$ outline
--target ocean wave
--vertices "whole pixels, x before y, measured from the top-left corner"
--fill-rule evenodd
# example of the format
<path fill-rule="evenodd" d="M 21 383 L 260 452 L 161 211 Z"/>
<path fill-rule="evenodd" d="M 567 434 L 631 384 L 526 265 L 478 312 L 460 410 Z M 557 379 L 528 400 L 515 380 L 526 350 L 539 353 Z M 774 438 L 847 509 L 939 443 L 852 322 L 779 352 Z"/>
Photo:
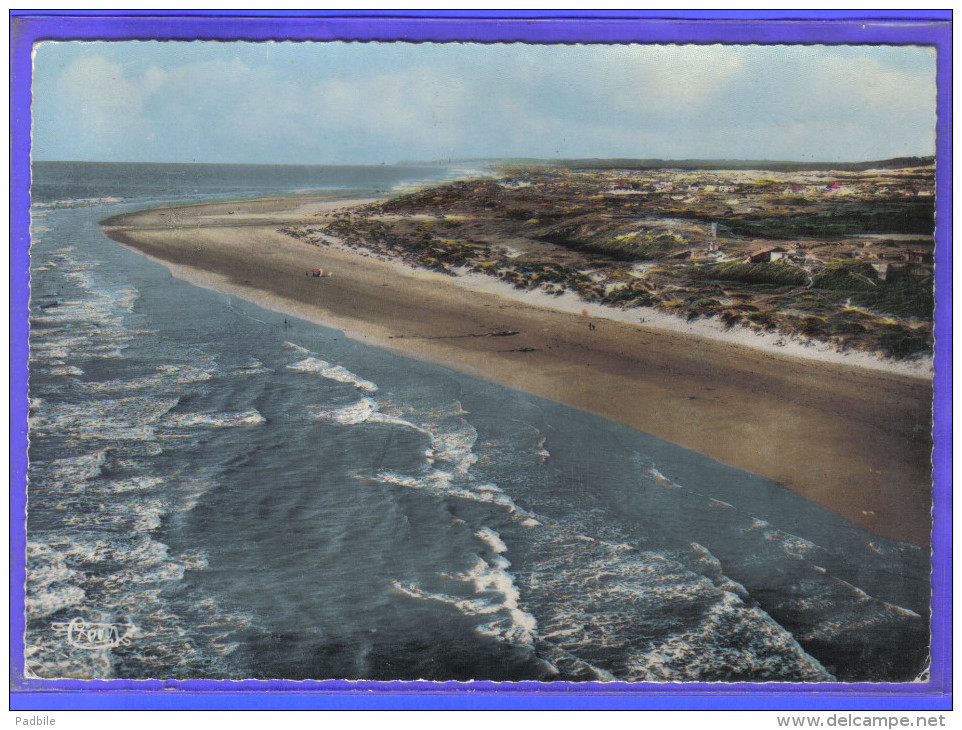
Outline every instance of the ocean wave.
<path fill-rule="evenodd" d="M 128 392 L 147 388 L 154 389 L 161 387 L 183 386 L 208 381 L 214 377 L 214 371 L 210 366 L 187 363 L 179 364 L 165 364 L 157 365 L 153 374 L 138 377 L 84 382 L 80 386 L 82 391 L 91 395 L 106 394 L 117 392 Z"/>
<path fill-rule="evenodd" d="M 745 587 L 724 574 L 720 560 L 716 557 L 706 548 L 693 541 L 689 546 L 694 563 L 686 560 L 686 563 L 695 567 L 697 572 L 710 580 L 719 588 L 738 597 L 744 601 L 751 602 L 751 596 Z"/>
<path fill-rule="evenodd" d="M 56 297 L 40 297 L 31 301 L 30 325 L 32 331 L 40 331 L 43 336 L 31 336 L 30 347 L 31 362 L 43 367 L 47 365 L 55 370 L 76 367 L 75 358 L 119 358 L 138 333 L 127 328 L 125 318 L 131 314 L 139 295 L 132 287 L 103 287 L 95 280 L 101 263 L 81 260 L 72 247 L 53 253 L 45 265 L 57 271 L 63 282 Z M 64 372 L 55 372 L 51 374 L 69 374 Z"/>
<path fill-rule="evenodd" d="M 240 367 L 232 368 L 228 373 L 232 375 L 253 375 L 273 372 L 273 371 L 256 358 L 251 358 L 248 364 Z"/>
<path fill-rule="evenodd" d="M 329 409 L 319 408 L 311 409 L 316 420 L 328 420 L 347 425 L 355 425 L 367 421 L 379 408 L 378 404 L 371 398 L 364 398 L 352 404 L 338 408 Z"/>
<path fill-rule="evenodd" d="M 36 201 L 32 202 L 31 207 L 39 210 L 62 209 L 84 207 L 91 207 L 99 205 L 118 204 L 124 202 L 116 197 L 108 196 L 101 197 L 65 199 L 61 200 L 38 202 Z"/>
<path fill-rule="evenodd" d="M 481 632 L 513 643 L 532 644 L 537 632 L 537 622 L 531 614 L 523 610 L 521 604 L 521 594 L 515 583 L 515 578 L 508 570 L 512 565 L 502 554 L 507 551 L 507 547 L 497 532 L 487 527 L 483 527 L 473 534 L 486 548 L 489 557 L 481 557 L 472 569 L 458 576 L 462 580 L 470 581 L 476 593 L 492 591 L 501 595 L 500 610 L 507 613 L 507 618 L 485 624 Z"/>
<path fill-rule="evenodd" d="M 784 531 L 763 520 L 753 518 L 750 526 L 744 530 L 744 534 L 758 533 L 768 542 L 776 543 L 785 553 L 805 560 L 820 549 L 815 543 Z"/>
<path fill-rule="evenodd" d="M 88 453 L 75 456 L 56 459 L 51 461 L 49 470 L 46 476 L 45 483 L 55 488 L 67 485 L 75 489 L 83 489 L 85 484 L 101 474 L 107 462 L 107 448 L 101 448 Z"/>
<path fill-rule="evenodd" d="M 550 531 L 546 540 L 537 546 L 540 559 L 520 585 L 528 609 L 538 620 L 540 640 L 622 681 L 673 681 L 682 676 L 688 681 L 753 680 L 825 681 L 832 678 L 823 666 L 801 648 L 792 635 L 756 606 L 742 599 L 743 591 L 731 591 L 665 555 L 582 535 L 569 526 Z M 700 549 L 698 557 L 704 560 L 707 551 Z"/>
<path fill-rule="evenodd" d="M 392 586 L 401 593 L 415 599 L 437 601 L 453 606 L 465 615 L 486 619 L 483 623 L 477 625 L 476 632 L 480 635 L 522 646 L 533 646 L 537 631 L 537 620 L 521 606 L 521 594 L 515 583 L 515 578 L 508 570 L 511 564 L 503 555 L 507 548 L 496 531 L 483 527 L 474 533 L 475 538 L 485 547 L 484 554 L 477 556 L 474 565 L 466 571 L 454 574 L 440 574 L 441 578 L 467 584 L 473 592 L 474 598 L 444 593 L 426 591 L 415 584 L 402 584 L 399 580 L 392 581 Z"/>
<path fill-rule="evenodd" d="M 39 618 L 46 617 L 64 609 L 81 605 L 86 595 L 85 591 L 78 585 L 81 575 L 80 571 L 68 568 L 65 559 L 59 552 L 40 542 L 28 541 L 26 548 L 26 560 L 30 567 L 29 585 L 30 589 L 25 596 L 25 608 L 28 615 Z"/>
<path fill-rule="evenodd" d="M 156 334 L 137 325 L 145 319 L 135 310 L 140 294 L 117 278 L 116 271 L 88 257 L 86 246 L 65 246 L 34 257 L 47 267 L 31 301 L 30 374 L 65 375 L 85 379 L 66 383 L 31 378 L 29 419 L 31 447 L 28 475 L 31 527 L 27 556 L 25 660 L 27 675 L 46 678 L 113 678 L 119 672 L 125 676 L 194 678 L 199 668 L 217 674 L 217 661 L 237 648 L 229 638 L 250 622 L 243 613 L 226 611 L 206 598 L 195 600 L 178 597 L 188 572 L 206 569 L 207 557 L 198 549 L 179 555 L 155 537 L 162 524 L 195 507 L 200 498 L 219 483 L 217 470 L 191 468 L 187 474 L 156 459 L 173 439 L 195 438 L 197 429 L 253 425 L 265 421 L 257 411 L 173 413 L 180 401 L 203 391 L 200 385 L 221 373 L 214 357 L 206 355 L 201 346 L 163 351 L 151 364 L 146 350 L 130 368 L 124 354 L 131 343 Z M 70 645 L 62 628 L 74 618 L 140 627 L 124 652 L 85 649 Z M 172 352 L 186 362 L 162 362 Z M 263 367 L 260 361 L 249 360 L 248 370 Z M 87 363 L 112 358 L 119 363 Z M 110 377 L 130 370 L 136 375 Z"/>
<path fill-rule="evenodd" d="M 35 415 L 31 425 L 36 434 L 54 434 L 64 437 L 70 442 L 86 441 L 103 442 L 113 442 L 153 440 L 157 438 L 157 426 L 163 416 L 178 404 L 178 399 L 143 396 L 132 396 L 113 399 L 89 400 L 82 403 L 65 403 L 46 405 Z"/>
<path fill-rule="evenodd" d="M 171 554 L 167 545 L 145 535 L 118 535 L 89 531 L 85 534 L 40 536 L 29 544 L 27 559 L 25 662 L 32 676 L 55 679 L 68 677 L 109 679 L 116 675 L 115 663 L 119 656 L 109 647 L 93 651 L 71 645 L 61 627 L 74 618 L 122 626 L 129 641 L 122 654 L 126 671 L 136 670 L 139 676 L 158 678 L 193 677 L 192 667 L 211 667 L 214 659 L 227 655 L 238 646 L 227 639 L 251 623 L 243 613 L 225 611 L 209 597 L 185 607 L 173 605 L 168 597 L 171 584 L 181 581 L 187 570 L 200 570 L 206 566 L 206 557 L 199 553 Z"/>
<path fill-rule="evenodd" d="M 352 385 L 361 390 L 372 393 L 378 390 L 377 385 L 364 379 L 340 365 L 333 365 L 316 357 L 310 357 L 296 363 L 288 365 L 288 369 L 300 372 L 317 374 L 327 379 Z"/>
<path fill-rule="evenodd" d="M 45 371 L 48 375 L 57 376 L 78 377 L 83 375 L 84 371 L 80 367 L 65 364 L 60 362 L 52 362 L 50 363 L 46 363 Z"/>
<path fill-rule="evenodd" d="M 451 473 L 432 470 L 420 476 L 407 476 L 391 472 L 382 471 L 373 476 L 376 480 L 386 484 L 434 493 L 439 496 L 454 497 L 476 502 L 496 505 L 505 509 L 507 515 L 515 519 L 524 527 L 536 527 L 542 525 L 545 519 L 520 507 L 506 494 L 498 488 L 490 489 L 494 485 L 482 484 L 470 488 L 454 485 L 454 477 Z"/>
<path fill-rule="evenodd" d="M 547 439 L 537 428 L 533 428 L 536 439 L 535 450 L 535 457 L 537 461 L 544 462 L 550 457 L 550 452 L 545 447 Z"/>
<path fill-rule="evenodd" d="M 236 413 L 187 413 L 169 414 L 164 421 L 164 425 L 171 427 L 238 427 L 262 425 L 267 421 L 257 410 L 252 410 Z"/>
<path fill-rule="evenodd" d="M 465 419 L 467 413 L 456 400 L 449 409 L 436 409 L 424 412 L 408 407 L 393 406 L 388 412 L 381 412 L 380 405 L 371 399 L 364 399 L 344 408 L 319 411 L 319 417 L 354 423 L 375 423 L 412 429 L 428 437 L 428 446 L 424 452 L 424 470 L 415 474 L 403 474 L 388 470 L 380 470 L 373 475 L 373 479 L 382 483 L 430 492 L 439 496 L 454 497 L 498 506 L 524 527 L 538 527 L 544 519 L 520 507 L 497 485 L 476 480 L 470 469 L 479 461 L 474 449 L 478 436 L 476 429 Z"/>
<path fill-rule="evenodd" d="M 64 501 L 57 510 L 64 512 L 61 522 L 65 527 L 91 529 L 124 529 L 136 534 L 150 532 L 157 529 L 168 512 L 166 499 L 143 497 L 117 502 L 102 503 L 93 507 L 80 500 Z"/>
<path fill-rule="evenodd" d="M 646 471 L 654 480 L 656 484 L 665 488 L 672 489 L 680 489 L 681 486 L 668 478 L 653 466 L 647 468 Z"/>
<path fill-rule="evenodd" d="M 923 661 L 927 622 L 917 609 L 925 605 L 924 586 L 927 577 L 921 560 L 913 568 L 911 548 L 879 539 L 868 541 L 858 538 L 855 528 L 831 534 L 824 546 L 808 536 L 824 535 L 824 529 L 812 524 L 804 537 L 769 522 L 781 515 L 767 511 L 765 520 L 754 511 L 768 507 L 764 501 L 712 497 L 705 487 L 697 489 L 670 480 L 653 468 L 646 469 L 653 485 L 663 489 L 646 491 L 647 498 L 658 503 L 657 513 L 675 515 L 679 524 L 712 525 L 712 531 L 691 531 L 691 542 L 706 554 L 696 563 L 684 558 L 683 564 L 712 578 L 717 585 L 756 603 L 778 624 L 787 628 L 805 651 L 821 660 L 840 679 L 870 678 L 879 680 L 903 677 L 915 663 Z M 668 544 L 679 535 L 679 529 L 653 521 L 645 524 L 653 542 Z M 901 637 L 912 652 L 900 652 L 896 644 L 876 639 L 886 634 Z M 897 583 L 891 580 L 896 573 L 902 577 Z"/>

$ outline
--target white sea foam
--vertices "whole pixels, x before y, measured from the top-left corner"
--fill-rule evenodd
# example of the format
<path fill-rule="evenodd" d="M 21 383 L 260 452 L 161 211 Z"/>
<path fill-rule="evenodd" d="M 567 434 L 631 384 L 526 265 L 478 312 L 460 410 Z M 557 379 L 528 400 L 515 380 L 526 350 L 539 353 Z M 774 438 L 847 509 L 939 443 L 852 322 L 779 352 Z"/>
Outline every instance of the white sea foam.
<path fill-rule="evenodd" d="M 28 543 L 27 572 L 25 657 L 28 671 L 34 676 L 46 678 L 80 677 L 108 679 L 114 677 L 114 655 L 110 650 L 92 651 L 74 648 L 53 630 L 54 613 L 67 619 L 78 616 L 89 622 L 106 622 L 130 627 L 131 644 L 123 659 L 128 666 L 139 666 L 145 676 L 179 676 L 182 667 L 209 665 L 210 657 L 227 655 L 236 647 L 225 639 L 250 622 L 243 614 L 224 612 L 211 597 L 193 604 L 189 621 L 171 611 L 164 589 L 183 578 L 185 570 L 203 569 L 207 558 L 198 552 L 172 556 L 167 546 L 145 535 L 118 535 L 111 532 L 51 535 Z"/>
<path fill-rule="evenodd" d="M 490 552 L 497 554 L 505 552 L 507 547 L 500 537 L 499 533 L 487 527 L 484 527 L 474 533 L 475 538 L 482 542 Z"/>
<path fill-rule="evenodd" d="M 812 640 L 840 643 L 851 637 L 862 637 L 868 635 L 883 636 L 906 624 L 906 620 L 920 620 L 919 615 L 909 609 L 891 604 L 872 597 L 859 588 L 839 579 L 828 579 L 813 569 L 812 580 L 797 580 L 792 595 L 786 597 L 785 603 L 790 606 L 800 619 L 799 623 L 802 627 L 797 634 L 800 641 Z"/>
<path fill-rule="evenodd" d="M 434 435 L 431 431 L 405 419 L 379 412 L 373 412 L 367 417 L 366 421 L 374 423 L 397 426 L 410 429 L 420 433 L 426 436 L 433 441 Z M 428 449 L 425 453 L 430 457 L 431 449 Z"/>
<path fill-rule="evenodd" d="M 100 263 L 79 259 L 71 246 L 54 252 L 46 265 L 59 270 L 67 287 L 62 298 L 35 309 L 30 318 L 31 325 L 43 329 L 43 337 L 31 337 L 30 363 L 55 375 L 81 375 L 80 369 L 70 358 L 119 358 L 129 343 L 139 333 L 126 329 L 124 317 L 132 311 L 138 295 L 133 288 L 103 289 L 95 280 Z"/>
<path fill-rule="evenodd" d="M 28 541 L 26 548 L 26 559 L 30 569 L 28 580 L 29 588 L 25 598 L 25 606 L 28 616 L 44 617 L 66 608 L 79 605 L 87 594 L 77 584 L 81 575 L 79 571 L 67 567 L 64 557 L 49 546 L 37 541 Z"/>
<path fill-rule="evenodd" d="M 765 540 L 778 544 L 785 553 L 802 559 L 806 559 L 819 548 L 815 543 L 783 531 L 763 520 L 753 518 L 749 527 L 745 530 L 746 534 L 760 533 Z"/>
<path fill-rule="evenodd" d="M 793 636 L 757 607 L 749 607 L 735 595 L 725 592 L 710 607 L 699 624 L 686 631 L 671 636 L 629 662 L 630 679 L 642 678 L 657 681 L 670 681 L 681 673 L 692 680 L 717 677 L 720 671 L 730 672 L 733 677 L 752 676 L 756 681 L 794 675 L 799 679 L 828 681 L 834 678 L 819 662 L 804 651 Z M 725 639 L 726 632 L 737 631 L 743 638 L 736 643 Z"/>
<path fill-rule="evenodd" d="M 83 509 L 83 505 L 75 502 L 65 503 L 61 508 L 67 511 L 62 520 L 64 525 L 82 528 L 86 530 L 101 528 L 114 528 L 121 526 L 130 530 L 135 534 L 145 533 L 155 530 L 161 525 L 163 518 L 169 511 L 167 502 L 162 498 L 144 497 L 100 504 L 93 509 Z"/>
<path fill-rule="evenodd" d="M 537 516 L 521 508 L 496 485 L 476 481 L 470 469 L 479 460 L 473 449 L 478 437 L 477 431 L 464 417 L 466 413 L 457 401 L 451 409 L 420 413 L 410 409 L 393 408 L 391 413 L 382 413 L 374 408 L 374 404 L 361 402 L 335 412 L 335 417 L 349 417 L 359 411 L 365 422 L 380 423 L 414 429 L 428 437 L 429 445 L 425 452 L 426 471 L 415 475 L 407 475 L 385 470 L 375 473 L 374 478 L 384 483 L 501 506 L 525 527 L 537 527 L 543 523 Z M 324 417 L 332 416 L 329 411 Z"/>
<path fill-rule="evenodd" d="M 397 581 L 391 582 L 395 589 L 413 598 L 438 601 L 454 606 L 463 613 L 489 619 L 475 628 L 479 634 L 518 645 L 533 646 L 537 633 L 537 620 L 521 605 L 521 594 L 515 583 L 514 577 L 508 570 L 510 563 L 502 554 L 508 550 L 497 532 L 483 526 L 473 534 L 483 545 L 488 556 L 478 556 L 473 566 L 466 571 L 455 574 L 441 574 L 442 578 L 469 584 L 477 598 L 467 598 L 443 593 L 429 592 L 412 583 L 405 585 Z"/>
<path fill-rule="evenodd" d="M 364 422 L 379 409 L 378 405 L 372 398 L 364 398 L 354 403 L 340 408 L 328 409 L 312 408 L 316 420 L 328 420 L 348 425 L 352 425 Z"/>
<path fill-rule="evenodd" d="M 156 426 L 162 416 L 177 404 L 177 400 L 143 396 L 104 400 L 91 400 L 81 404 L 60 404 L 55 408 L 43 409 L 32 424 L 38 433 L 54 433 L 65 436 L 70 440 L 108 442 L 154 440 L 156 436 Z"/>
<path fill-rule="evenodd" d="M 99 485 L 95 491 L 102 491 L 105 493 L 115 494 L 150 491 L 156 489 L 164 484 L 164 479 L 160 477 L 150 476 L 136 476 L 118 480 L 111 480 Z"/>
<path fill-rule="evenodd" d="M 743 600 L 744 591 L 731 590 L 726 580 L 713 579 L 692 571 L 664 554 L 637 550 L 634 546 L 586 537 L 565 526 L 553 531 L 536 552 L 543 558 L 529 570 L 527 582 L 522 585 L 527 604 L 538 618 L 540 639 L 625 681 L 671 681 L 683 676 L 692 681 L 749 676 L 762 680 L 792 677 L 799 681 L 826 680 L 832 678 L 822 666 L 802 650 L 792 636 L 760 609 Z M 699 545 L 695 556 L 721 577 L 720 565 Z"/>
<path fill-rule="evenodd" d="M 547 460 L 550 456 L 550 452 L 544 447 L 547 439 L 538 429 L 534 428 L 533 430 L 536 438 L 537 439 L 535 447 L 535 456 L 536 460 L 543 462 Z"/>
<path fill-rule="evenodd" d="M 340 365 L 335 366 L 318 358 L 310 357 L 286 367 L 291 370 L 308 373 L 315 373 L 327 379 L 352 385 L 361 390 L 372 393 L 378 390 L 377 385 L 364 379 Z"/>
<path fill-rule="evenodd" d="M 82 489 L 85 483 L 100 475 L 107 460 L 107 448 L 94 450 L 90 453 L 53 460 L 46 480 L 52 488 L 62 487 L 68 485 L 73 488 Z"/>
<path fill-rule="evenodd" d="M 712 507 L 722 509 L 735 510 L 734 506 L 727 502 L 718 499 L 710 498 L 709 502 Z"/>
<path fill-rule="evenodd" d="M 467 477 L 468 471 L 477 461 L 477 455 L 472 451 L 477 438 L 477 431 L 462 418 L 455 428 L 445 431 L 432 429 L 431 447 L 426 455 L 430 463 L 435 464 L 440 461 L 452 465 L 460 476 Z M 433 424 L 436 429 L 438 424 Z"/>
<path fill-rule="evenodd" d="M 84 371 L 79 367 L 57 363 L 52 363 L 46 368 L 46 372 L 50 375 L 69 376 L 80 376 L 84 374 Z"/>
<path fill-rule="evenodd" d="M 86 207 L 91 207 L 99 205 L 106 205 L 121 204 L 121 200 L 111 196 L 103 196 L 101 197 L 68 199 L 45 202 L 32 202 L 31 207 L 41 210 Z"/>
<path fill-rule="evenodd" d="M 502 506 L 510 516 L 518 520 L 521 525 L 527 527 L 535 527 L 543 524 L 543 520 L 532 513 L 519 507 L 511 498 L 502 492 L 494 492 L 485 488 L 486 484 L 471 488 L 460 487 L 453 484 L 453 474 L 433 470 L 421 476 L 406 476 L 390 472 L 380 471 L 374 476 L 377 480 L 387 484 L 432 492 L 440 496 L 452 496 L 472 501 L 492 504 Z"/>
<path fill-rule="evenodd" d="M 652 476 L 657 484 L 663 487 L 673 489 L 680 489 L 681 486 L 663 475 L 659 470 L 654 467 L 650 467 L 645 471 Z"/>
<path fill-rule="evenodd" d="M 140 389 L 149 388 L 181 386 L 210 380 L 215 375 L 212 367 L 185 364 L 168 364 L 158 365 L 154 374 L 135 378 L 115 379 L 103 381 L 90 381 L 82 383 L 80 387 L 85 392 L 92 394 L 104 394 L 114 392 L 128 392 Z"/>
<path fill-rule="evenodd" d="M 255 409 L 237 413 L 187 413 L 169 414 L 164 420 L 165 425 L 176 427 L 235 427 L 254 426 L 264 424 L 267 420 Z"/>
<path fill-rule="evenodd" d="M 271 372 L 273 371 L 266 366 L 261 361 L 256 358 L 251 358 L 248 364 L 240 367 L 234 368 L 230 370 L 230 375 L 252 375 Z"/>
<path fill-rule="evenodd" d="M 693 541 L 689 546 L 696 559 L 697 572 L 709 578 L 716 586 L 737 596 L 746 602 L 750 601 L 750 594 L 744 586 L 725 575 L 720 561 L 707 548 Z"/>

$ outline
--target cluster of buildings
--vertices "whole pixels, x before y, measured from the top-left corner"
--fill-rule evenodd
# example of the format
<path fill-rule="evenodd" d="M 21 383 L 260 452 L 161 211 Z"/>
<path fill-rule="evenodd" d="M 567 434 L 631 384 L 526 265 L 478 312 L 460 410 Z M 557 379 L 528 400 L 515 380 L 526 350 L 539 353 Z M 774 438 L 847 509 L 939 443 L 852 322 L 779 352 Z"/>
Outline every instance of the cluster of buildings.
<path fill-rule="evenodd" d="M 875 270 L 879 281 L 884 281 L 890 276 L 896 274 L 922 276 L 932 274 L 934 267 L 934 251 L 930 249 L 903 249 L 879 251 L 869 251 L 860 247 L 827 247 L 826 253 L 829 260 L 850 258 L 863 260 Z M 808 270 L 826 263 L 826 259 L 802 248 L 787 248 L 779 246 L 770 246 L 750 252 L 745 261 L 751 263 L 786 261 Z"/>

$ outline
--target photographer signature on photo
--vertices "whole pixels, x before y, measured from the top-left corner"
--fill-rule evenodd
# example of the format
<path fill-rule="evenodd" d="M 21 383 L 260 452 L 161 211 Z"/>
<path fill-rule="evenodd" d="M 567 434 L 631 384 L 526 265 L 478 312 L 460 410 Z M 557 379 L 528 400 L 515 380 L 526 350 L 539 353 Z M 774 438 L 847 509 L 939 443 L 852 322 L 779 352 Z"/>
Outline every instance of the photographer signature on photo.
<path fill-rule="evenodd" d="M 65 635 L 69 645 L 77 648 L 89 650 L 100 650 L 129 645 L 131 638 L 138 628 L 129 622 L 125 623 L 89 622 L 84 617 L 75 617 L 69 622 L 57 622 L 52 625 L 53 629 L 60 635 Z"/>

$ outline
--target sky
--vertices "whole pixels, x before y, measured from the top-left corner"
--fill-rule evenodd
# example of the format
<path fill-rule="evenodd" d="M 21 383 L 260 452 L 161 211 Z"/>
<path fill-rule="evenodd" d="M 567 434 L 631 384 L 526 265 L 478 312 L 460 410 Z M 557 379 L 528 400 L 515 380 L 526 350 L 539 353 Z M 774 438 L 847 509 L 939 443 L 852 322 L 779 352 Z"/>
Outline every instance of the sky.
<path fill-rule="evenodd" d="M 372 164 L 455 158 L 683 158 L 857 161 L 935 154 L 935 53 L 931 48 L 907 46 L 567 45 L 423 43 L 82 41 L 38 43 L 34 50 L 32 158 L 46 160 L 309 164 Z"/>

